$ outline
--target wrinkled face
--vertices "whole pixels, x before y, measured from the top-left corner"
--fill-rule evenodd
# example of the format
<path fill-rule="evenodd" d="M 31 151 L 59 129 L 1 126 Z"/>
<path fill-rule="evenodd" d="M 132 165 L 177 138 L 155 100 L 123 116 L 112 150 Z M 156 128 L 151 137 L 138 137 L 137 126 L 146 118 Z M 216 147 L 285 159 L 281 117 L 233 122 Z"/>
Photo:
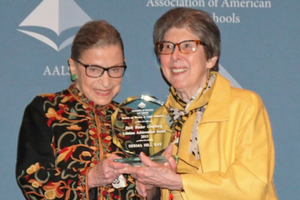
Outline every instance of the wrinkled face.
<path fill-rule="evenodd" d="M 121 86 L 122 78 L 110 78 L 106 70 L 103 75 L 97 78 L 92 78 L 87 76 L 85 72 L 85 67 L 78 63 L 72 59 L 69 59 L 70 68 L 72 75 L 74 72 L 77 76 L 77 79 L 75 81 L 75 85 L 88 99 L 92 101 L 98 105 L 105 105 L 109 104 L 112 100 L 118 93 Z M 93 48 L 83 51 L 79 59 L 78 60 L 82 63 L 86 65 L 97 65 L 106 68 L 113 66 L 120 66 L 124 65 L 124 61 L 122 49 L 119 45 L 108 45 L 110 46 L 99 47 Z"/>
<path fill-rule="evenodd" d="M 178 46 L 176 46 L 174 52 L 168 55 L 160 55 L 160 61 L 163 73 L 165 77 L 168 81 L 176 90 L 178 94 L 183 100 L 187 100 L 193 96 L 199 88 L 205 84 L 208 78 L 209 71 L 215 64 L 217 60 L 217 57 L 214 57 L 207 61 L 203 45 L 198 45 L 196 52 L 188 54 L 183 54 L 179 51 Z M 169 41 L 175 43 L 179 43 L 185 40 L 200 40 L 197 36 L 185 28 L 177 28 L 173 27 L 166 32 L 164 36 L 164 41 Z"/>

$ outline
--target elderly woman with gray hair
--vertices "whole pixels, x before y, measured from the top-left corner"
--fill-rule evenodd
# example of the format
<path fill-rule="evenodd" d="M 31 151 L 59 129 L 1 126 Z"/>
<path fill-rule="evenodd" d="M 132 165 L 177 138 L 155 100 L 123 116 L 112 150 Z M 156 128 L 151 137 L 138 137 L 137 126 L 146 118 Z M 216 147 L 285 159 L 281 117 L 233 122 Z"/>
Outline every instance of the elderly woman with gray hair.
<path fill-rule="evenodd" d="M 229 81 L 218 73 L 218 64 L 221 48 L 220 31 L 210 15 L 203 11 L 189 8 L 174 8 L 165 13 L 155 24 L 153 36 L 156 54 L 161 66 L 161 70 L 165 78 L 170 85 L 170 92 L 165 105 L 173 110 L 173 119 L 175 128 L 172 143 L 165 151 L 167 162 L 162 165 L 154 162 L 141 152 L 140 157 L 145 166 L 141 167 L 134 167 L 126 169 L 136 180 L 138 190 L 140 194 L 151 199 L 155 198 L 180 200 L 276 200 L 277 198 L 273 181 L 274 163 L 274 148 L 270 124 L 267 112 L 261 99 L 255 92 L 232 87 Z M 178 162 L 176 163 L 172 155 L 178 155 Z M 160 196 L 156 188 L 162 188 Z M 171 136 L 166 134 L 165 139 Z"/>
<path fill-rule="evenodd" d="M 135 190 L 134 181 L 128 176 L 121 176 L 126 164 L 114 162 L 116 158 L 125 157 L 121 151 L 112 141 L 111 115 L 118 109 L 125 112 L 125 108 L 113 100 L 120 90 L 123 76 L 126 69 L 123 44 L 120 34 L 112 25 L 103 20 L 90 21 L 83 25 L 76 35 L 72 45 L 71 56 L 68 60 L 72 83 L 67 89 L 54 93 L 47 93 L 36 96 L 25 110 L 19 136 L 16 170 L 16 176 L 18 184 L 25 198 L 29 200 L 46 199 L 65 200 L 69 199 L 76 200 L 98 200 L 102 199 L 119 200 L 135 200 L 142 199 Z M 127 138 L 119 138 L 124 142 Z"/>

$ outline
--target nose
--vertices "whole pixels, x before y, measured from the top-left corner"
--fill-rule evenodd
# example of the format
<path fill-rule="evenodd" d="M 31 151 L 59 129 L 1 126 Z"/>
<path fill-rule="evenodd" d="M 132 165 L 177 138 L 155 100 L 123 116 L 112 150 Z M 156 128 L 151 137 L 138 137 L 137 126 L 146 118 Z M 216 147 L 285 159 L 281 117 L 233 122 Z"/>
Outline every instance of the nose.
<path fill-rule="evenodd" d="M 171 59 L 174 61 L 178 60 L 180 58 L 181 54 L 181 52 L 179 50 L 179 45 L 176 45 L 172 54 L 171 55 Z"/>
<path fill-rule="evenodd" d="M 108 74 L 108 71 L 106 71 L 102 74 L 103 75 L 98 78 L 98 84 L 99 82 L 102 86 L 106 88 L 109 87 L 111 78 L 110 77 Z"/>

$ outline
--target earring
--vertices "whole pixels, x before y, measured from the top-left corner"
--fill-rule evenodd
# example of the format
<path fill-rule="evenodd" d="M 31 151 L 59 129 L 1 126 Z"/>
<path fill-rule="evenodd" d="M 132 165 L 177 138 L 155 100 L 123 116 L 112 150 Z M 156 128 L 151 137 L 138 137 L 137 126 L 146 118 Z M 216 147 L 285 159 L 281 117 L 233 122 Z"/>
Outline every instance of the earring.
<path fill-rule="evenodd" d="M 77 79 L 77 75 L 75 73 L 71 75 L 71 80 L 74 81 Z"/>

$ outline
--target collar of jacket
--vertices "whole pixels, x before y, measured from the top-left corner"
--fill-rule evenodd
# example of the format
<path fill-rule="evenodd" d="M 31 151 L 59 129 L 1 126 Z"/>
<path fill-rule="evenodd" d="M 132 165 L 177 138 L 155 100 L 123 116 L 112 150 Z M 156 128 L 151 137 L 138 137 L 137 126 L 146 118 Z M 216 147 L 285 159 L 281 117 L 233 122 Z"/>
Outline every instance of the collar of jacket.
<path fill-rule="evenodd" d="M 209 122 L 224 121 L 228 120 L 229 119 L 230 99 L 230 81 L 225 78 L 217 72 L 211 72 L 216 75 L 215 76 L 215 81 L 211 89 L 206 92 L 203 97 L 208 103 L 208 106 L 207 106 L 200 123 L 201 124 Z"/>
<path fill-rule="evenodd" d="M 200 124 L 215 121 L 223 121 L 228 120 L 229 116 L 230 96 L 230 81 L 225 78 L 217 72 L 210 72 L 215 75 L 215 80 L 211 88 L 201 96 L 198 96 L 194 101 L 189 107 L 187 110 L 188 111 L 198 108 L 208 103 Z M 171 94 L 169 96 L 166 103 L 166 104 L 181 110 L 185 109 L 181 107 L 179 103 L 178 104 Z"/>
<path fill-rule="evenodd" d="M 215 79 L 214 83 L 210 89 L 200 97 L 197 98 L 190 106 L 191 106 L 189 110 L 195 108 L 200 107 L 208 103 L 207 107 L 201 120 L 199 124 L 214 122 L 218 122 L 225 121 L 229 119 L 230 100 L 230 82 L 218 73 L 216 72 L 211 72 L 215 75 Z M 181 134 L 180 139 L 180 150 L 177 155 L 182 159 L 178 163 L 178 169 L 180 173 L 191 173 L 200 166 L 200 161 L 195 159 L 195 158 L 192 154 L 188 153 L 189 145 L 190 135 Z M 179 108 L 179 104 L 169 95 L 168 103 L 181 109 L 184 108 Z M 194 126 L 191 124 L 185 124 L 189 127 Z M 198 135 L 202 137 L 204 135 Z M 201 138 L 198 139 L 201 140 Z"/>

